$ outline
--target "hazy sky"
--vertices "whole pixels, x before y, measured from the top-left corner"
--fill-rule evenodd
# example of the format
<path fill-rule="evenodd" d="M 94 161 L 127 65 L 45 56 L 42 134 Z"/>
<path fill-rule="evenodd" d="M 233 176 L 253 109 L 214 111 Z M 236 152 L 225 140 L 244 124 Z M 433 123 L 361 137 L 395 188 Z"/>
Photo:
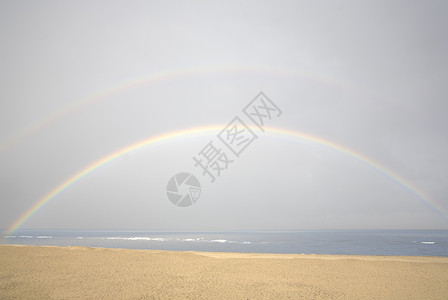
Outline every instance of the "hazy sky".
<path fill-rule="evenodd" d="M 303 133 L 338 144 L 369 158 L 398 175 L 414 188 L 445 209 L 445 218 L 423 200 L 373 168 L 335 150 L 309 141 L 261 134 L 213 184 L 195 167 L 193 158 L 219 131 L 197 138 L 177 139 L 131 152 L 97 169 L 62 192 L 27 221 L 23 228 L 124 229 L 161 230 L 252 230 L 347 228 L 448 228 L 448 100 L 448 3 L 444 1 L 0 1 L 0 228 L 7 228 L 43 196 L 86 167 L 109 154 L 151 136 L 201 126 L 218 125 L 223 127 L 236 116 L 243 116 L 242 109 L 262 90 L 282 111 L 282 115 L 270 121 L 269 126 Z M 165 190 L 170 177 L 179 172 L 190 172 L 197 176 L 202 186 L 202 195 L 192 207 L 177 208 L 167 198 Z"/>

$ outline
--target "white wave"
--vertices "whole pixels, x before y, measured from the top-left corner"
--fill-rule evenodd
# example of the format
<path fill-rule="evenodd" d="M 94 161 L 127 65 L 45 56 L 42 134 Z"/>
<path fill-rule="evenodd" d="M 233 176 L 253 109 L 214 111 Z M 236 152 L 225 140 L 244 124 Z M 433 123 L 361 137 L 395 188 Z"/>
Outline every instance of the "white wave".
<path fill-rule="evenodd" d="M 25 238 L 33 238 L 33 236 L 22 235 L 18 237 Z"/>
<path fill-rule="evenodd" d="M 424 244 L 435 244 L 435 242 L 429 241 L 425 241 L 420 243 Z"/>
<path fill-rule="evenodd" d="M 223 239 L 219 239 L 217 240 L 213 240 L 209 241 L 212 242 L 225 243 L 229 241 L 224 239 Z"/>
<path fill-rule="evenodd" d="M 178 238 L 175 240 L 183 242 L 210 242 L 208 241 L 203 238 Z"/>
<path fill-rule="evenodd" d="M 35 238 L 42 239 L 50 239 L 54 237 L 50 236 L 38 236 Z"/>
<path fill-rule="evenodd" d="M 228 241 L 229 243 L 244 244 L 253 244 L 251 242 L 245 241 Z"/>
<path fill-rule="evenodd" d="M 133 237 L 129 238 L 126 239 L 130 240 L 141 240 L 158 241 L 165 241 L 169 239 L 165 238 L 158 238 L 142 237 Z"/>
<path fill-rule="evenodd" d="M 77 237 L 77 239 L 84 239 L 84 237 Z"/>
<path fill-rule="evenodd" d="M 107 237 L 101 239 L 116 240 L 130 240 L 134 241 L 139 240 L 158 241 L 166 241 L 170 239 L 166 238 L 160 238 L 142 237 Z"/>
<path fill-rule="evenodd" d="M 153 240 L 152 238 L 146 237 L 131 237 L 127 238 L 124 239 L 128 240 Z"/>
<path fill-rule="evenodd" d="M 5 238 L 15 238 L 17 236 L 13 235 L 11 236 L 5 236 Z"/>

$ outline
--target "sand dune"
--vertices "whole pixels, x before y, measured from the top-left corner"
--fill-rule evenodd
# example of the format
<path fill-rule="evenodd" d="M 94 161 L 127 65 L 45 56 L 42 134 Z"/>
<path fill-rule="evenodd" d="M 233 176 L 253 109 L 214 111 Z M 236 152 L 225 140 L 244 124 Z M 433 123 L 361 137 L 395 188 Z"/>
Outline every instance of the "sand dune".
<path fill-rule="evenodd" d="M 326 299 L 448 299 L 448 258 L 436 257 L 297 255 L 180 252 L 69 247 L 0 246 L 0 299 L 52 298 L 63 299 L 71 298 L 94 299 L 102 298 L 119 299 L 161 299 L 167 298 L 174 299 Z"/>

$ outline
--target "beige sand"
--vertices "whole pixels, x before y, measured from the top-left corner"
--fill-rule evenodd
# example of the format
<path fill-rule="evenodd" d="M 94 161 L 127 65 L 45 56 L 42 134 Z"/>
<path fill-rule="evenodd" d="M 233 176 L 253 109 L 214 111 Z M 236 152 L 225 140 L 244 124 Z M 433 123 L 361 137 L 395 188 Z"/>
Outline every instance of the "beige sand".
<path fill-rule="evenodd" d="M 293 255 L 218 253 L 178 252 L 67 247 L 0 246 L 0 298 L 5 299 L 49 298 L 116 299 L 128 298 L 139 299 L 158 299 L 162 298 L 191 299 L 195 298 L 208 299 L 214 298 L 229 299 L 393 299 L 448 299 L 448 258 L 434 257 L 410 257 Z"/>

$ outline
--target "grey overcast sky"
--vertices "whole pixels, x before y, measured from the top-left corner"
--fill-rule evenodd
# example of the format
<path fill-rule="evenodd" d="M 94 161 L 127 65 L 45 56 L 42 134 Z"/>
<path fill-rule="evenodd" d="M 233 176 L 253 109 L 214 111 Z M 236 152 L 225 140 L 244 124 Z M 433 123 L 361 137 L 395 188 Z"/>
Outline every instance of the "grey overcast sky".
<path fill-rule="evenodd" d="M 173 140 L 140 148 L 98 168 L 63 191 L 34 214 L 23 224 L 24 228 L 88 229 L 195 230 L 265 230 L 405 228 L 415 229 L 448 229 L 448 2 L 444 1 L 0 1 L 0 228 L 8 228 L 46 194 L 93 163 L 118 150 L 153 136 L 195 127 L 215 125 L 223 127 L 236 116 L 244 117 L 242 110 L 261 90 L 282 110 L 282 115 L 269 121 L 269 126 L 301 133 L 335 143 L 371 159 L 394 173 L 439 206 L 439 213 L 424 200 L 375 169 L 329 147 L 308 140 L 287 138 L 269 132 L 263 133 L 212 184 L 194 164 L 193 158 L 210 140 L 217 141 L 218 130 L 206 136 Z M 178 172 L 193 172 L 201 182 L 202 194 L 195 204 L 186 208 L 178 208 L 168 200 L 165 191 L 168 180 Z"/>

